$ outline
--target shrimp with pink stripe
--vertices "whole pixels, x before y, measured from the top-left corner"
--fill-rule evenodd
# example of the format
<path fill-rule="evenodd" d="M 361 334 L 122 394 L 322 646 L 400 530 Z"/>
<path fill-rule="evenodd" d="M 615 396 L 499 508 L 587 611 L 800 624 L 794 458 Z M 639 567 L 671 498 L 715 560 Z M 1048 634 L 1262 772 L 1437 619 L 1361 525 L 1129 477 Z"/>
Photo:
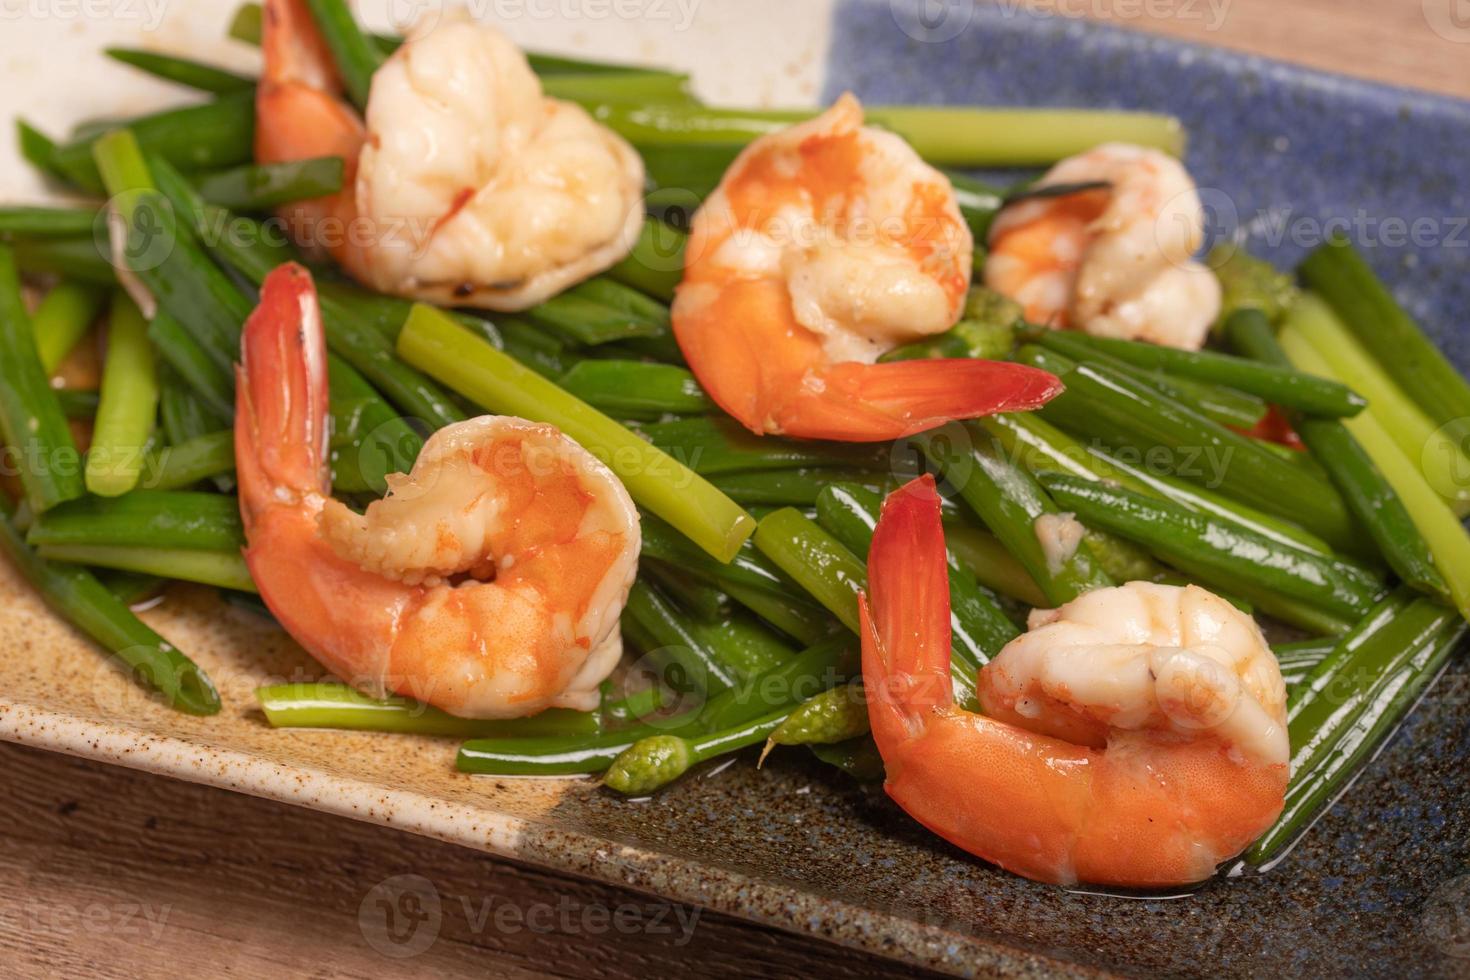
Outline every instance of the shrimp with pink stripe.
<path fill-rule="evenodd" d="M 1055 376 L 1023 365 L 968 359 L 876 363 L 882 354 L 902 344 L 943 332 L 959 321 L 970 282 L 974 244 L 949 181 L 896 135 L 863 125 L 863 109 L 855 97 L 847 94 L 815 118 L 758 138 L 740 154 L 695 215 L 686 251 L 686 268 L 672 308 L 673 330 L 690 368 L 718 405 L 755 433 L 850 441 L 885 441 L 912 435 L 957 419 L 1039 407 L 1062 389 Z"/>
<path fill-rule="evenodd" d="M 342 99 L 342 84 L 304 0 L 265 0 L 263 38 L 264 69 L 256 100 L 255 156 L 261 164 L 327 156 L 344 160 L 344 188 L 335 194 L 289 205 L 282 211 L 299 243 L 329 252 L 355 279 L 381 292 L 438 303 L 506 311 L 525 309 L 611 266 L 630 252 L 642 225 L 643 161 L 627 142 L 573 103 L 547 97 L 521 50 L 495 28 L 452 15 L 411 30 L 404 44 L 374 73 L 364 116 Z"/>
<path fill-rule="evenodd" d="M 427 441 L 410 473 L 389 476 L 389 494 L 358 513 L 330 496 L 326 351 L 313 283 L 305 269 L 288 263 L 269 274 L 258 307 L 246 323 L 237 381 L 236 456 L 248 568 L 267 606 L 291 635 L 340 678 L 375 696 L 392 690 L 465 717 L 509 719 L 557 706 L 591 711 L 599 702 L 598 686 L 618 664 L 622 647 L 618 621 L 636 572 L 641 540 L 638 513 L 620 480 L 585 449 L 553 427 L 504 416 L 482 416 L 442 428 Z"/>
<path fill-rule="evenodd" d="M 979 674 L 977 690 L 983 715 L 956 706 L 950 675 L 950 611 L 944 535 L 935 483 L 926 475 L 889 496 L 876 527 L 868 564 L 869 590 L 860 603 L 864 677 L 872 732 L 885 764 L 887 793 L 915 819 L 949 842 L 1017 874 L 1041 881 L 1133 887 L 1178 886 L 1203 880 L 1269 828 L 1282 810 L 1289 769 L 1285 689 L 1275 657 L 1252 619 L 1205 589 L 1139 582 L 1090 592 L 1057 609 L 1033 611 L 1029 631 L 1011 642 Z"/>
<path fill-rule="evenodd" d="M 1179 161 L 1157 150 L 1112 142 L 1060 162 L 1036 183 L 1035 189 L 1100 186 L 1020 201 L 1003 210 L 992 225 L 984 274 L 987 286 L 1021 303 L 1028 321 L 1053 327 L 1076 329 L 1099 336 L 1139 340 L 1188 349 L 1200 349 L 1221 307 L 1221 289 L 1213 271 L 1193 258 L 1204 239 L 1204 211 L 1195 183 Z"/>

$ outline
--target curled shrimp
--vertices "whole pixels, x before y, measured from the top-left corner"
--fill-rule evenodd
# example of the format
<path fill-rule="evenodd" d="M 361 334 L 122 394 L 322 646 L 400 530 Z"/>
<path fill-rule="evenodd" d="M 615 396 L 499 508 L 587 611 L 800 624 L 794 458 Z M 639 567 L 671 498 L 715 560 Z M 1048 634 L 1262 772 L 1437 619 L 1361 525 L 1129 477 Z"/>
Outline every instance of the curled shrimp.
<path fill-rule="evenodd" d="M 1061 390 L 1055 377 L 1023 366 L 975 360 L 931 360 L 875 364 L 880 355 L 905 342 L 942 332 L 959 320 L 969 283 L 973 242 L 947 178 L 923 162 L 899 136 L 863 126 L 862 105 L 846 94 L 825 114 L 756 140 L 741 153 L 694 216 L 685 269 L 671 312 L 678 345 L 704 388 L 721 407 L 754 432 L 851 441 L 889 440 L 923 431 L 954 419 L 1038 407 Z"/>
<path fill-rule="evenodd" d="M 598 687 L 622 654 L 618 619 L 635 574 L 641 539 L 637 513 L 624 487 L 606 467 L 555 428 L 508 417 L 483 416 L 443 428 L 428 440 L 410 474 L 389 477 L 390 492 L 359 515 L 331 497 L 326 461 L 328 397 L 324 340 L 311 276 L 299 266 L 282 265 L 265 280 L 260 305 L 246 323 L 237 382 L 236 453 L 248 567 L 265 603 L 290 634 L 335 674 L 376 696 L 392 690 L 466 717 L 513 718 L 554 706 L 591 710 L 598 702 Z"/>
<path fill-rule="evenodd" d="M 489 26 L 453 19 L 411 35 L 374 75 L 364 121 L 341 97 L 342 86 L 304 0 L 266 0 L 263 38 L 264 73 L 257 91 L 255 153 L 261 163 L 334 155 L 345 162 L 343 190 L 329 196 L 289 205 L 284 213 L 298 242 L 323 247 L 358 280 L 382 292 L 439 303 L 507 311 L 525 309 L 614 264 L 631 250 L 642 223 L 643 164 L 629 144 L 574 104 L 546 97 L 522 53 L 503 35 Z"/>
<path fill-rule="evenodd" d="M 1175 158 L 1151 149 L 1113 142 L 1060 162 L 1039 181 L 1036 188 L 1103 182 L 1111 186 L 1022 201 L 1003 210 L 992 225 L 984 275 L 987 286 L 1021 303 L 1029 321 L 1062 328 L 1073 327 L 1098 336 L 1143 340 L 1192 350 L 1201 347 L 1220 309 L 1221 289 L 1212 271 L 1192 258 L 1204 239 L 1204 215 L 1199 195 L 1189 174 Z"/>
<path fill-rule="evenodd" d="M 1203 880 L 1267 829 L 1282 809 L 1289 768 L 1284 685 L 1275 659 L 1253 621 L 1205 589 L 1138 583 L 1094 591 L 1057 609 L 1034 612 L 1030 631 L 1008 644 L 981 672 L 977 688 L 984 716 L 962 710 L 953 703 L 950 675 L 950 621 L 943 532 L 932 478 L 926 476 L 890 495 L 876 529 L 869 562 L 870 595 L 860 601 L 864 673 L 873 735 L 886 766 L 886 791 L 909 814 L 945 840 L 1011 871 L 1039 881 L 1138 887 L 1176 886 Z"/>

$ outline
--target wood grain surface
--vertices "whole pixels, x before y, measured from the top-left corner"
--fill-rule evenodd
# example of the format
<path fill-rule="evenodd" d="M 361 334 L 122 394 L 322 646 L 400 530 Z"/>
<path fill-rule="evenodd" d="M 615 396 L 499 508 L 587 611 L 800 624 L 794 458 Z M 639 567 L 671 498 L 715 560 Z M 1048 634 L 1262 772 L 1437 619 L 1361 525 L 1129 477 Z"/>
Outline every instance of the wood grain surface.
<path fill-rule="evenodd" d="M 379 977 L 386 976 L 594 977 L 600 980 L 683 975 L 872 978 L 913 974 L 910 970 L 867 956 L 613 888 L 555 876 L 392 830 L 94 763 L 0 743 L 0 794 L 7 802 L 0 838 L 0 972 L 5 975 L 118 977 L 165 976 Z M 1385 81 L 1470 97 L 1470 5 L 1463 0 L 1038 0 L 1029 6 L 1212 43 Z M 386 911 L 377 884 L 414 874 L 431 883 L 440 909 L 432 944 L 410 959 L 383 936 Z M 428 923 L 421 905 L 399 906 L 400 923 Z"/>

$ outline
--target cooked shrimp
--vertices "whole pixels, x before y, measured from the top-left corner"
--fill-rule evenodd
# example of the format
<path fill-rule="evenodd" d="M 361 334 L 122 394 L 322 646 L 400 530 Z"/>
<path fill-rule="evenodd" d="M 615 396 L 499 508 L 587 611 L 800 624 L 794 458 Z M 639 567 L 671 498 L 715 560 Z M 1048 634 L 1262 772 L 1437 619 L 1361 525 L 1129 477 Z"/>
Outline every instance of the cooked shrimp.
<path fill-rule="evenodd" d="M 1099 336 L 1144 340 L 1180 348 L 1199 349 L 1219 311 L 1222 291 L 1212 271 L 1192 258 L 1203 241 L 1204 217 L 1199 195 L 1190 176 L 1177 160 L 1158 151 L 1125 144 L 1105 144 L 1056 164 L 1038 183 L 1037 187 L 1102 182 L 1111 187 L 1024 201 L 1003 210 L 992 226 L 984 279 L 989 287 L 1022 303 L 1028 320 L 1061 328 L 1074 327 Z"/>
<path fill-rule="evenodd" d="M 869 563 L 870 595 L 861 601 L 863 667 L 872 731 L 886 766 L 888 794 L 919 822 L 959 847 L 1026 877 L 1049 882 L 1155 887 L 1200 882 L 1266 830 L 1282 809 L 1289 767 L 1283 682 L 1274 657 L 1253 620 L 1204 589 L 1137 583 L 1091 592 L 1055 610 L 1033 612 L 1030 631 L 1008 644 L 981 672 L 977 689 L 985 716 L 961 710 L 951 701 L 949 608 L 943 532 L 932 478 L 926 476 L 891 495 L 876 529 Z"/>
<path fill-rule="evenodd" d="M 369 693 L 398 692 L 466 717 L 516 717 L 554 706 L 591 710 L 598 702 L 598 687 L 622 654 L 618 620 L 636 571 L 640 539 L 638 515 L 624 487 L 606 467 L 555 428 L 508 417 L 481 417 L 445 427 L 428 440 L 410 474 L 390 477 L 390 494 L 358 514 L 331 498 L 326 461 L 327 419 L 326 353 L 313 285 L 305 269 L 287 264 L 266 279 L 260 304 L 245 326 L 237 393 L 236 450 L 247 564 L 266 604 L 291 635 L 333 672 Z"/>
<path fill-rule="evenodd" d="M 631 250 L 642 222 L 643 165 L 631 146 L 576 105 L 545 97 L 523 54 L 496 29 L 458 19 L 411 35 L 373 77 L 365 122 L 341 97 L 341 84 L 303 0 L 266 0 L 263 43 L 265 71 L 257 93 L 256 158 L 265 163 L 335 155 L 346 162 L 342 192 L 291 206 L 284 211 L 298 241 L 326 248 L 354 277 L 380 291 L 435 302 L 507 310 L 525 309 L 614 264 Z"/>
<path fill-rule="evenodd" d="M 1023 366 L 972 360 L 920 361 L 875 365 L 878 356 L 905 342 L 945 331 L 959 319 L 969 284 L 973 244 L 947 178 L 923 162 L 899 136 L 862 126 L 862 107 L 848 94 L 819 117 L 759 138 L 742 152 L 694 217 L 684 276 L 672 308 L 675 335 L 693 371 L 715 402 L 754 432 L 853 441 L 890 440 L 931 428 L 953 419 L 1037 407 L 1061 390 L 1055 377 Z"/>

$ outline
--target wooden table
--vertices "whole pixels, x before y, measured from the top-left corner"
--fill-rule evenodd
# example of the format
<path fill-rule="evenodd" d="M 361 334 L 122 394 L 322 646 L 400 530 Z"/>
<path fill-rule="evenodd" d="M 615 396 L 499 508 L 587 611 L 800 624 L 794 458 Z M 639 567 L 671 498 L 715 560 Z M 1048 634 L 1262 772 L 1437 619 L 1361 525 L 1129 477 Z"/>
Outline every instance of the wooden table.
<path fill-rule="evenodd" d="M 708 913 L 699 916 L 693 940 L 679 927 L 695 910 L 660 908 L 645 896 L 523 868 L 457 847 L 317 813 L 30 749 L 0 744 L 0 790 L 8 817 L 0 831 L 0 959 L 5 974 L 117 977 L 173 975 L 379 976 L 403 973 L 404 962 L 381 955 L 358 924 L 371 884 L 408 872 L 428 876 L 446 896 L 438 942 L 410 963 L 415 975 L 556 976 L 614 978 L 685 974 L 868 977 L 902 976 L 912 972 L 870 957 Z M 1470 18 L 1459 0 L 1041 0 L 1032 5 L 1363 75 L 1470 97 Z"/>

